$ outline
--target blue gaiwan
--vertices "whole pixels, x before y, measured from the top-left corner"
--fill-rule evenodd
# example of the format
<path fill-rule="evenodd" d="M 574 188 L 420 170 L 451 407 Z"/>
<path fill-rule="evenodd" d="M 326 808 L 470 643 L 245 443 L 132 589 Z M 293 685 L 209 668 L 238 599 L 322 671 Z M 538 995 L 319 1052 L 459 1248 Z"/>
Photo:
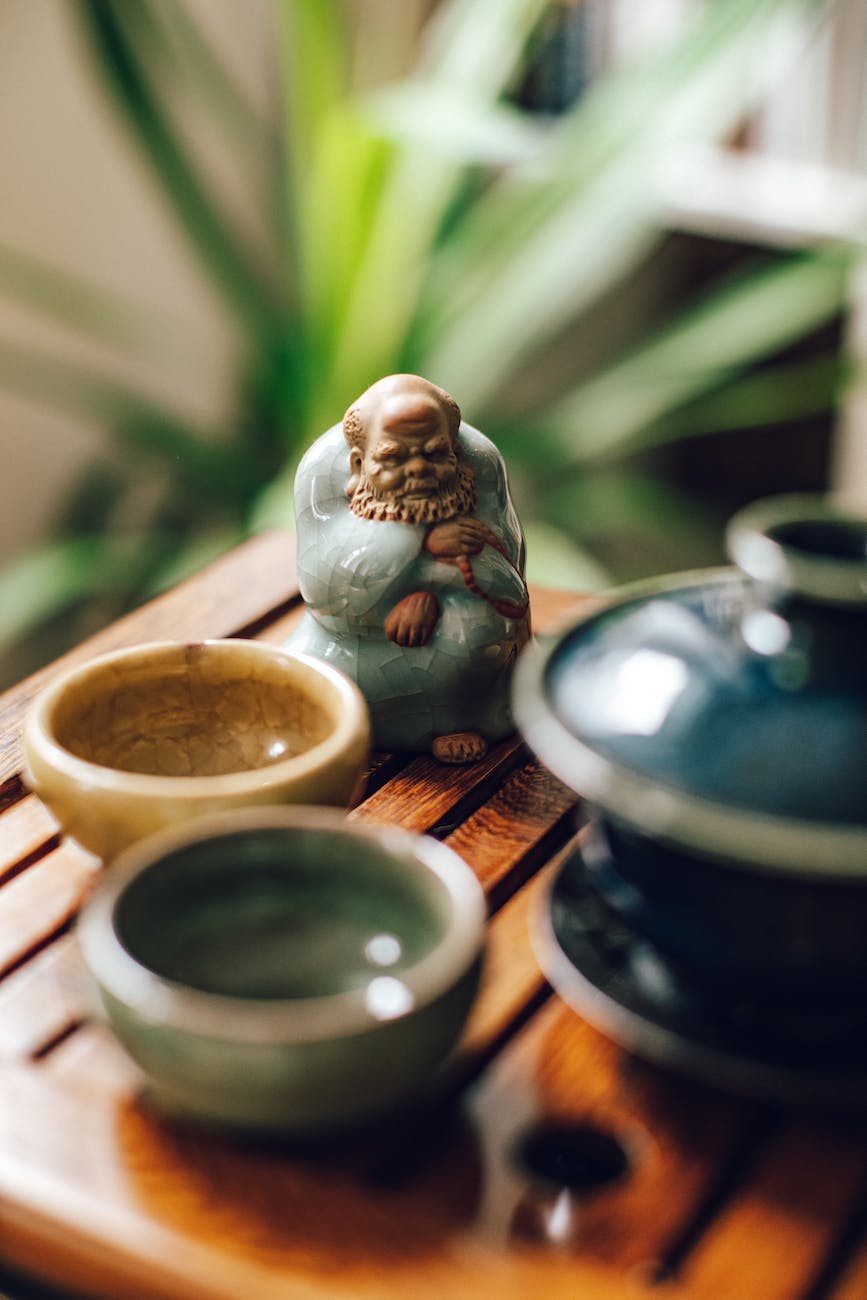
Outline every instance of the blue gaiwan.
<path fill-rule="evenodd" d="M 581 854 L 583 878 L 613 916 L 649 946 L 684 985 L 699 986 L 730 1005 L 742 997 L 783 1014 L 846 1007 L 861 1021 L 867 1010 L 867 591 L 867 520 L 845 515 L 820 499 L 784 497 L 755 503 L 732 520 L 726 540 L 736 567 L 639 584 L 592 603 L 556 638 L 526 651 L 515 682 L 515 716 L 529 744 L 546 764 L 597 810 Z"/>

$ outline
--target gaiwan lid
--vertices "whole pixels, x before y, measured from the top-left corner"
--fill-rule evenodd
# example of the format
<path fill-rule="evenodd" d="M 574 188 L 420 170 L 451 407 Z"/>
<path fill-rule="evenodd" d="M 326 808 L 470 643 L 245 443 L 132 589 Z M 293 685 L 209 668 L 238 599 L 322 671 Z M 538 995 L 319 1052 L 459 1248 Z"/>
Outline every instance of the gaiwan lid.
<path fill-rule="evenodd" d="M 524 653 L 515 681 L 515 714 L 528 743 L 560 778 L 607 813 L 643 833 L 729 860 L 783 870 L 867 875 L 867 520 L 843 514 L 819 499 L 783 497 L 757 503 L 734 517 L 727 532 L 728 549 L 737 567 L 683 575 L 635 585 L 589 603 L 559 637 Z"/>

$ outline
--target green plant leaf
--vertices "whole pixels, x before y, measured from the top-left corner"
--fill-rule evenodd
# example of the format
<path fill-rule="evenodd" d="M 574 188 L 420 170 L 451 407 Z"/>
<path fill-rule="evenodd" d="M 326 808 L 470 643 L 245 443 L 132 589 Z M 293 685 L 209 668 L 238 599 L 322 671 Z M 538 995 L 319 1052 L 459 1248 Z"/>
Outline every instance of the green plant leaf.
<path fill-rule="evenodd" d="M 27 253 L 0 244 L 0 292 L 64 325 L 103 342 L 139 347 L 165 339 L 167 333 L 175 335 L 171 322 L 155 311 L 131 302 L 112 290 L 98 286 L 95 282 L 50 264 Z M 178 343 L 176 336 L 168 342 Z"/>
<path fill-rule="evenodd" d="M 197 533 L 191 540 L 177 547 L 154 574 L 147 587 L 145 594 L 150 597 L 180 582 L 197 572 L 242 541 L 245 533 L 237 527 L 209 528 Z"/>
<path fill-rule="evenodd" d="M 371 201 L 369 234 L 355 270 L 335 340 L 331 375 L 336 392 L 351 397 L 384 373 L 407 365 L 414 356 L 410 335 L 434 245 L 465 172 L 459 162 L 413 143 L 396 150 L 390 167 L 382 173 Z M 426 30 L 417 75 L 434 95 L 460 85 L 460 94 L 480 107 L 496 103 L 516 71 L 527 37 L 544 6 L 544 0 L 501 0 L 496 6 L 481 0 L 453 0 L 441 6 Z M 364 103 L 357 107 L 368 132 L 379 130 Z M 432 378 L 438 378 L 436 368 L 427 368 Z"/>
<path fill-rule="evenodd" d="M 357 181 L 363 147 L 355 148 L 333 124 L 334 114 L 340 121 L 348 73 L 347 35 L 343 5 L 312 0 L 277 0 L 276 11 L 281 95 L 282 152 L 280 181 L 282 286 L 298 328 L 299 363 L 294 375 L 302 423 L 310 427 L 310 412 L 325 381 L 326 352 L 321 345 L 334 332 L 331 323 L 344 267 L 339 223 L 342 218 L 350 232 L 348 248 L 354 247 L 360 200 L 350 188 L 350 180 Z"/>
<path fill-rule="evenodd" d="M 448 264 L 432 263 L 430 281 L 437 288 L 422 308 L 434 316 L 430 330 L 437 338 L 425 357 L 428 370 L 436 374 L 475 411 L 495 403 L 499 388 L 561 329 L 643 256 L 655 236 L 659 217 L 658 176 L 677 148 L 714 138 L 738 119 L 745 106 L 745 87 L 760 86 L 766 43 L 777 20 L 803 11 L 803 0 L 721 0 L 700 12 L 685 39 L 694 53 L 679 79 L 660 86 L 652 105 L 645 104 L 642 119 L 633 118 L 633 132 L 608 152 L 598 151 L 589 135 L 585 146 L 575 130 L 583 112 L 595 119 L 594 111 L 579 106 L 567 129 L 575 160 L 571 168 L 552 137 L 558 166 L 549 183 L 525 181 L 521 192 L 510 175 L 492 185 L 484 201 L 486 211 L 496 202 L 502 204 L 490 229 L 466 216 L 466 244 L 460 232 L 450 241 Z M 509 197 L 520 193 L 517 214 Z M 631 99 L 631 87 L 625 82 L 624 96 Z"/>
<path fill-rule="evenodd" d="M 335 108 L 343 103 L 348 67 L 347 37 L 340 4 L 322 4 L 315 0 L 277 0 L 277 11 L 282 100 L 283 167 L 282 188 L 285 218 L 284 256 L 292 278 L 286 290 L 294 290 L 304 271 L 304 260 L 316 231 L 308 226 L 305 196 L 318 155 L 323 131 Z"/>
<path fill-rule="evenodd" d="M 8 389 L 104 425 L 118 445 L 162 464 L 203 508 L 206 504 L 242 513 L 247 503 L 259 490 L 272 467 L 267 458 L 255 456 L 248 446 L 230 439 L 222 430 L 204 430 L 141 393 L 99 375 L 78 364 L 54 358 L 35 356 L 0 340 L 0 381 Z"/>
<path fill-rule="evenodd" d="M 832 412 L 853 371 L 852 366 L 836 354 L 798 362 L 788 361 L 736 377 L 733 381 L 665 414 L 663 419 L 646 427 L 631 443 L 634 447 L 659 445 L 686 437 L 746 429 L 759 429 L 774 425 L 785 424 Z"/>
<path fill-rule="evenodd" d="M 49 619 L 81 600 L 123 585 L 134 549 L 149 544 L 141 539 L 123 540 L 113 537 L 85 537 L 67 539 L 50 544 L 7 565 L 0 574 L 0 649 L 7 647 Z"/>
<path fill-rule="evenodd" d="M 627 464 L 593 466 L 577 470 L 567 467 L 554 484 L 545 486 L 544 497 L 551 519 L 556 526 L 584 543 L 631 527 L 646 534 L 662 529 L 692 533 L 698 528 L 706 510 L 680 489 L 660 478 L 658 474 Z"/>
<path fill-rule="evenodd" d="M 363 324 L 359 334 L 349 336 L 350 368 L 343 372 L 348 317 L 356 297 L 358 279 L 373 242 L 378 238 L 379 200 L 392 164 L 390 146 L 370 134 L 353 113 L 336 109 L 322 128 L 316 159 L 309 176 L 301 209 L 307 233 L 305 263 L 300 282 L 303 286 L 307 349 L 307 428 L 310 433 L 319 432 L 341 414 L 345 406 L 357 393 L 356 383 L 360 370 L 364 377 L 363 388 L 369 380 L 363 367 L 374 340 L 369 321 Z M 389 288 L 381 282 L 368 302 L 371 319 L 381 310 L 381 297 Z"/>
<path fill-rule="evenodd" d="M 78 0 L 102 76 L 201 264 L 222 294 L 248 343 L 229 430 L 205 430 L 147 394 L 74 364 L 0 345 L 0 377 L 13 389 L 106 425 L 117 461 L 117 503 L 112 506 L 110 473 L 91 482 L 70 505 L 66 527 L 105 535 L 73 539 L 68 553 L 50 552 L 0 595 L 24 629 L 89 595 L 109 616 L 263 521 L 289 522 L 293 468 L 304 443 L 334 420 L 360 389 L 386 371 L 417 368 L 456 391 L 469 415 L 501 441 L 526 494 L 531 572 L 543 581 L 598 586 L 581 564 L 588 542 L 619 570 L 625 547 L 640 546 L 639 563 L 658 567 L 713 531 L 691 504 L 651 478 L 613 468 L 611 458 L 686 433 L 806 413 L 832 398 L 838 381 L 831 359 L 819 358 L 791 372 L 766 360 L 838 311 L 847 255 L 829 251 L 792 260 L 777 274 L 735 277 L 554 403 L 549 392 L 525 421 L 511 399 L 548 344 L 604 291 L 614 291 L 659 235 L 661 170 L 682 147 L 714 138 L 734 121 L 749 98 L 742 86 L 765 83 L 774 33 L 820 11 L 820 0 L 713 0 L 668 49 L 598 86 L 574 110 L 546 123 L 503 103 L 548 0 L 445 0 L 435 7 L 415 74 L 371 101 L 353 90 L 349 0 L 278 0 L 282 89 L 279 275 L 273 277 L 224 213 L 219 194 L 178 131 L 191 92 L 218 118 L 234 149 L 246 139 L 255 175 L 259 125 L 230 75 L 177 0 Z M 119 303 L 11 257 L 4 269 L 9 295 L 99 337 L 125 338 Z M 136 536 L 117 536 L 134 516 Z"/>
<path fill-rule="evenodd" d="M 775 24 L 769 21 L 768 3 L 776 14 L 775 22 L 794 17 L 816 5 L 814 0 L 727 0 L 706 17 L 697 16 L 679 32 L 677 39 L 624 70 L 612 72 L 596 82 L 571 110 L 548 122 L 547 144 L 524 173 L 513 169 L 481 195 L 479 201 L 465 213 L 461 225 L 438 260 L 436 283 L 443 300 L 460 303 L 456 296 L 478 260 L 512 256 L 557 209 L 627 152 L 640 151 L 657 130 L 657 118 L 671 109 L 673 91 L 681 98 L 683 89 L 708 60 L 717 57 L 721 42 L 750 44 L 752 37 L 744 28 L 758 24 L 758 34 L 771 37 Z M 686 100 L 681 116 L 689 117 L 693 106 Z"/>
<path fill-rule="evenodd" d="M 107 0 L 82 0 L 76 11 L 80 13 L 102 77 L 167 197 L 192 249 L 259 344 L 273 333 L 280 310 L 266 274 L 209 193 L 192 160 L 182 148 L 165 115 L 135 43 L 128 35 L 130 6 Z"/>
<path fill-rule="evenodd" d="M 182 416 L 170 410 L 144 392 L 121 381 L 104 375 L 82 363 L 58 357 L 38 354 L 0 337 L 0 382 L 6 389 L 39 403 L 92 420 L 105 421 L 120 417 L 126 412 L 150 412 L 157 421 L 164 420 L 169 423 L 185 423 Z"/>
<path fill-rule="evenodd" d="M 758 271 L 739 272 L 629 354 L 549 410 L 550 452 L 578 463 L 624 451 L 639 443 L 652 440 L 647 431 L 674 409 L 703 392 L 728 382 L 734 375 L 818 328 L 843 310 L 851 253 L 829 248 L 823 252 L 793 257 Z"/>
<path fill-rule="evenodd" d="M 422 148 L 463 165 L 510 166 L 528 162 L 538 157 L 548 129 L 528 114 L 502 104 L 479 103 L 476 96 L 435 84 L 407 83 L 382 92 L 370 98 L 368 106 L 372 121 L 391 139 L 405 145 Z"/>
<path fill-rule="evenodd" d="M 550 0 L 499 0 L 495 6 L 488 0 L 446 0 L 438 8 L 428 26 L 418 66 L 418 74 L 422 79 L 437 81 L 441 86 L 458 88 L 463 95 L 472 95 L 480 102 L 493 103 L 503 94 L 516 72 L 531 33 Z"/>
<path fill-rule="evenodd" d="M 294 496 L 294 480 L 298 460 L 292 460 L 260 491 L 252 505 L 249 520 L 249 527 L 252 532 L 257 532 L 272 528 L 293 528 L 295 523 Z"/>
<path fill-rule="evenodd" d="M 611 576 L 590 553 L 578 545 L 574 537 L 551 523 L 531 518 L 524 526 L 527 548 L 527 580 L 532 583 L 579 592 L 600 591 L 612 584 Z"/>
<path fill-rule="evenodd" d="M 125 5 L 127 32 L 141 56 L 164 105 L 176 123 L 186 123 L 192 110 L 199 106 L 217 129 L 231 154 L 234 168 L 261 198 L 266 223 L 277 229 L 277 199 L 273 161 L 278 147 L 274 123 L 254 105 L 253 101 L 207 34 L 201 18 L 194 18 L 185 0 L 139 0 L 133 5 Z"/>
<path fill-rule="evenodd" d="M 127 409 L 115 420 L 111 432 L 115 441 L 163 464 L 170 472 L 176 483 L 190 491 L 202 501 L 241 510 L 261 486 L 261 477 L 252 456 L 241 446 L 199 436 L 188 427 L 166 416 L 147 409 Z"/>
<path fill-rule="evenodd" d="M 53 529 L 57 535 L 79 537 L 98 535 L 110 531 L 116 512 L 132 482 L 131 467 L 122 465 L 103 455 L 86 465 L 67 492 L 54 519 Z"/>
<path fill-rule="evenodd" d="M 661 572 L 718 564 L 722 558 L 722 522 L 701 502 L 657 474 L 628 464 L 561 472 L 556 482 L 543 486 L 545 521 L 569 538 L 576 547 L 591 554 L 611 573 L 647 576 Z"/>
<path fill-rule="evenodd" d="M 174 53 L 175 57 L 169 64 L 173 71 L 179 69 L 185 72 L 185 82 L 199 97 L 225 129 L 235 144 L 239 160 L 249 159 L 250 152 L 264 156 L 267 147 L 273 143 L 273 128 L 257 109 L 206 35 L 200 23 L 193 18 L 187 5 L 176 0 L 155 0 L 154 16 L 163 18 L 161 47 L 164 53 Z M 141 10 L 147 7 L 137 0 L 136 9 Z"/>

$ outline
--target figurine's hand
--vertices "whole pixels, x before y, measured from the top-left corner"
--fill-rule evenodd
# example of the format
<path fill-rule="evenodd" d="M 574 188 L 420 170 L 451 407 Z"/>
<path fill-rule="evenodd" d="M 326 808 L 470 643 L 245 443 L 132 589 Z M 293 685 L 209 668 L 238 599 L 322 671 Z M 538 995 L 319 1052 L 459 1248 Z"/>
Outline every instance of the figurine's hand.
<path fill-rule="evenodd" d="M 503 548 L 499 540 L 488 526 L 480 520 L 470 516 L 462 516 L 434 525 L 425 536 L 424 547 L 437 559 L 449 561 L 463 555 L 474 555 L 480 553 L 485 545 L 491 545 L 501 553 Z"/>
<path fill-rule="evenodd" d="M 431 637 L 439 617 L 439 606 L 437 600 L 430 592 L 418 591 L 403 598 L 390 612 L 385 621 L 385 633 L 389 640 L 402 647 L 416 647 L 425 645 Z"/>

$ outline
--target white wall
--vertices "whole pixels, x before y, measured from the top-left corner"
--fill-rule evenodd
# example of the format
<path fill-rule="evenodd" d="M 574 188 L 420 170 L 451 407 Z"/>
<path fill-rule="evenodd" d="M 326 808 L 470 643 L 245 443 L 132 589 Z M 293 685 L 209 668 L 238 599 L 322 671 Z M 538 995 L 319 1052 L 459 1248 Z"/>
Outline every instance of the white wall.
<path fill-rule="evenodd" d="M 2 374 L 4 343 L 106 366 L 108 372 L 168 397 L 205 422 L 225 413 L 231 393 L 237 341 L 221 304 L 214 299 L 144 162 L 130 146 L 128 135 L 95 78 L 76 21 L 74 0 L 0 0 L 0 243 L 29 252 L 130 297 L 166 318 L 154 347 L 140 351 L 101 347 L 10 303 L 0 284 L 0 564 L 41 537 L 75 470 L 106 442 L 101 429 L 43 403 L 11 395 Z M 183 0 L 263 117 L 273 116 L 277 100 L 272 0 Z M 355 83 L 366 86 L 397 74 L 411 55 L 421 22 L 434 0 L 354 0 L 356 35 L 352 73 Z M 181 126 L 233 216 L 263 257 L 266 252 L 262 206 L 254 189 L 232 164 L 233 153 L 211 113 L 202 108 L 185 112 Z"/>
<path fill-rule="evenodd" d="M 192 259 L 147 168 L 131 148 L 117 117 L 109 111 L 88 63 L 69 0 L 5 0 L 0 9 L 0 243 L 34 254 L 122 293 L 167 318 L 150 355 L 87 343 L 72 331 L 49 324 L 38 313 L 14 307 L 0 291 L 0 367 L 5 345 L 107 365 L 111 373 L 178 401 L 204 420 L 223 409 L 236 346 L 232 330 Z M 0 374 L 0 562 L 40 537 L 74 469 L 103 444 L 102 430 L 42 403 L 11 395 Z M 197 0 L 193 5 L 252 98 L 264 108 L 270 95 L 267 0 Z M 208 151 L 209 164 L 255 239 L 257 217 L 249 191 L 225 165 L 226 153 L 212 137 Z M 201 138 L 200 124 L 187 124 Z"/>

